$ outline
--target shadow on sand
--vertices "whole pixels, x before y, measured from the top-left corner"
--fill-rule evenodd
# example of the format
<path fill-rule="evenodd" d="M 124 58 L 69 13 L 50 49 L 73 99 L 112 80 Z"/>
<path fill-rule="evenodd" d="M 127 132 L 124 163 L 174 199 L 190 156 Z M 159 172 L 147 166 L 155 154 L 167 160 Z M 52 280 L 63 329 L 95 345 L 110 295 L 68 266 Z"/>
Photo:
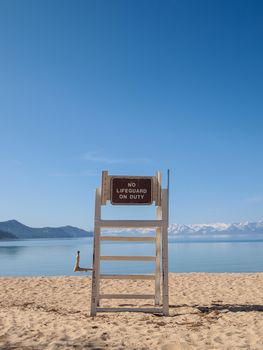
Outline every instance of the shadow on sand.
<path fill-rule="evenodd" d="M 171 310 L 172 308 L 177 309 L 185 307 L 190 308 L 196 309 L 200 312 L 204 314 L 205 314 L 216 311 L 219 312 L 234 312 L 232 313 L 239 312 L 263 312 L 263 305 L 251 304 L 214 304 L 214 303 L 210 305 L 212 306 L 201 306 L 196 304 L 192 305 L 185 304 L 177 305 L 168 305 Z M 177 314 L 180 315 L 182 314 Z"/>
<path fill-rule="evenodd" d="M 197 309 L 203 313 L 207 313 L 215 311 L 219 311 L 238 312 L 251 312 L 255 311 L 259 312 L 263 312 L 263 305 L 245 304 L 246 305 L 232 304 L 213 304 L 210 306 L 195 306 Z"/>

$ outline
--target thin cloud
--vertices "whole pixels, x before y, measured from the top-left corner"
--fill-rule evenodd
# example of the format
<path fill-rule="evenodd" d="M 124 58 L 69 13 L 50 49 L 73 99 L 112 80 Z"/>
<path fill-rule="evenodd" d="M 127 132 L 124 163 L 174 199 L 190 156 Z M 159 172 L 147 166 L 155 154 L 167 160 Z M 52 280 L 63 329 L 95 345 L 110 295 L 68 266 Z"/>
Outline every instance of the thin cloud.
<path fill-rule="evenodd" d="M 125 164 L 144 163 L 150 163 L 151 161 L 151 159 L 147 158 L 130 158 L 124 159 L 120 158 L 106 157 L 101 155 L 97 152 L 88 152 L 84 154 L 84 159 L 88 161 L 100 163 L 109 164 Z"/>
<path fill-rule="evenodd" d="M 121 164 L 126 162 L 126 160 L 122 159 L 111 158 L 109 157 L 104 157 L 94 152 L 89 152 L 85 154 L 84 157 L 85 160 L 94 162 L 110 164 Z"/>
<path fill-rule="evenodd" d="M 49 176 L 54 177 L 94 177 L 98 176 L 100 175 L 96 172 L 90 171 L 84 171 L 80 172 L 72 173 L 62 172 L 58 172 L 50 173 Z"/>
<path fill-rule="evenodd" d="M 256 195 L 252 196 L 248 198 L 247 199 L 248 202 L 253 203 L 259 203 L 263 202 L 263 196 L 261 195 Z"/>

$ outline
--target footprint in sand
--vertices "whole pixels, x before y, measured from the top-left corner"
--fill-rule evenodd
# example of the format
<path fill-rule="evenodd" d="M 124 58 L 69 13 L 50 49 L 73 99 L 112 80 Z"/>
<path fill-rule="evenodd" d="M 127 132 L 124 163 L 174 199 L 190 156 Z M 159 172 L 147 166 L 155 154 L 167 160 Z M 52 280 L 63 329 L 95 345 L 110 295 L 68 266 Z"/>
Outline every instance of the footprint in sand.
<path fill-rule="evenodd" d="M 190 350 L 190 347 L 185 343 L 176 342 L 174 343 L 170 343 L 166 344 L 161 347 L 161 350 Z"/>

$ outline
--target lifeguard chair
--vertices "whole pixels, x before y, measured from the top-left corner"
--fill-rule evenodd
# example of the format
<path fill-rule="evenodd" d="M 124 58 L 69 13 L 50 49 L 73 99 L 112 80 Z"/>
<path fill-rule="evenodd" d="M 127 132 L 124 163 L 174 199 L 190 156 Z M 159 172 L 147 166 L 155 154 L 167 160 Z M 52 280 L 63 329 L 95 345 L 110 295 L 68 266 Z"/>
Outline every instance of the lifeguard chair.
<path fill-rule="evenodd" d="M 124 311 L 160 313 L 168 317 L 169 313 L 168 284 L 168 232 L 169 210 L 169 171 L 168 169 L 167 180 L 167 188 L 162 189 L 161 172 L 156 172 L 155 176 L 116 176 L 108 175 L 108 171 L 102 171 L 102 183 L 101 188 L 96 188 L 94 226 L 93 257 L 93 269 L 79 268 L 79 253 L 77 257 L 76 271 L 84 271 L 92 270 L 91 314 L 91 316 L 95 316 L 97 312 L 122 312 Z M 107 205 L 109 201 L 113 205 L 151 205 L 154 203 L 156 207 L 156 217 L 151 220 L 106 220 L 101 217 L 101 206 Z M 140 280 L 155 280 L 154 294 L 100 294 L 100 280 L 110 279 L 119 280 L 123 279 Z M 151 242 L 155 245 L 155 250 L 156 254 L 153 256 L 135 256 L 111 255 L 109 256 L 101 255 L 101 243 L 105 241 L 122 242 L 126 241 Z M 112 261 L 153 261 L 155 264 L 155 272 L 151 274 L 105 274 L 100 272 L 100 262 L 105 260 Z M 154 303 L 153 307 L 137 307 L 128 308 L 118 307 L 110 308 L 100 307 L 100 299 L 153 299 Z M 152 236 L 139 235 L 133 236 L 113 235 L 101 235 L 101 230 L 105 228 L 153 228 L 156 235 Z"/>

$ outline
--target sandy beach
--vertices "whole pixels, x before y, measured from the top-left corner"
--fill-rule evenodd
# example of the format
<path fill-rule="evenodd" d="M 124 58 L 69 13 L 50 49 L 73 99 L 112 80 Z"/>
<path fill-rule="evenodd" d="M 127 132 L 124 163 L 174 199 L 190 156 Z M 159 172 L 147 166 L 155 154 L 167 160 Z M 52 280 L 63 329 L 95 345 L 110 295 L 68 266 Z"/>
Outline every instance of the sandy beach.
<path fill-rule="evenodd" d="M 220 274 L 196 273 L 180 274 L 170 273 L 170 303 L 170 317 L 143 313 L 100 313 L 95 317 L 89 317 L 90 305 L 90 293 L 91 281 L 90 277 L 0 277 L 0 349 L 139 349 L 184 349 L 196 349 L 205 350 L 221 349 L 228 350 L 240 349 L 263 350 L 263 273 L 239 274 Z M 105 280 L 102 286 L 104 292 L 113 293 L 130 293 L 134 291 L 144 293 L 153 292 L 153 281 L 113 281 Z M 152 301 L 114 300 L 103 300 L 102 305 L 106 306 L 149 305 Z"/>

